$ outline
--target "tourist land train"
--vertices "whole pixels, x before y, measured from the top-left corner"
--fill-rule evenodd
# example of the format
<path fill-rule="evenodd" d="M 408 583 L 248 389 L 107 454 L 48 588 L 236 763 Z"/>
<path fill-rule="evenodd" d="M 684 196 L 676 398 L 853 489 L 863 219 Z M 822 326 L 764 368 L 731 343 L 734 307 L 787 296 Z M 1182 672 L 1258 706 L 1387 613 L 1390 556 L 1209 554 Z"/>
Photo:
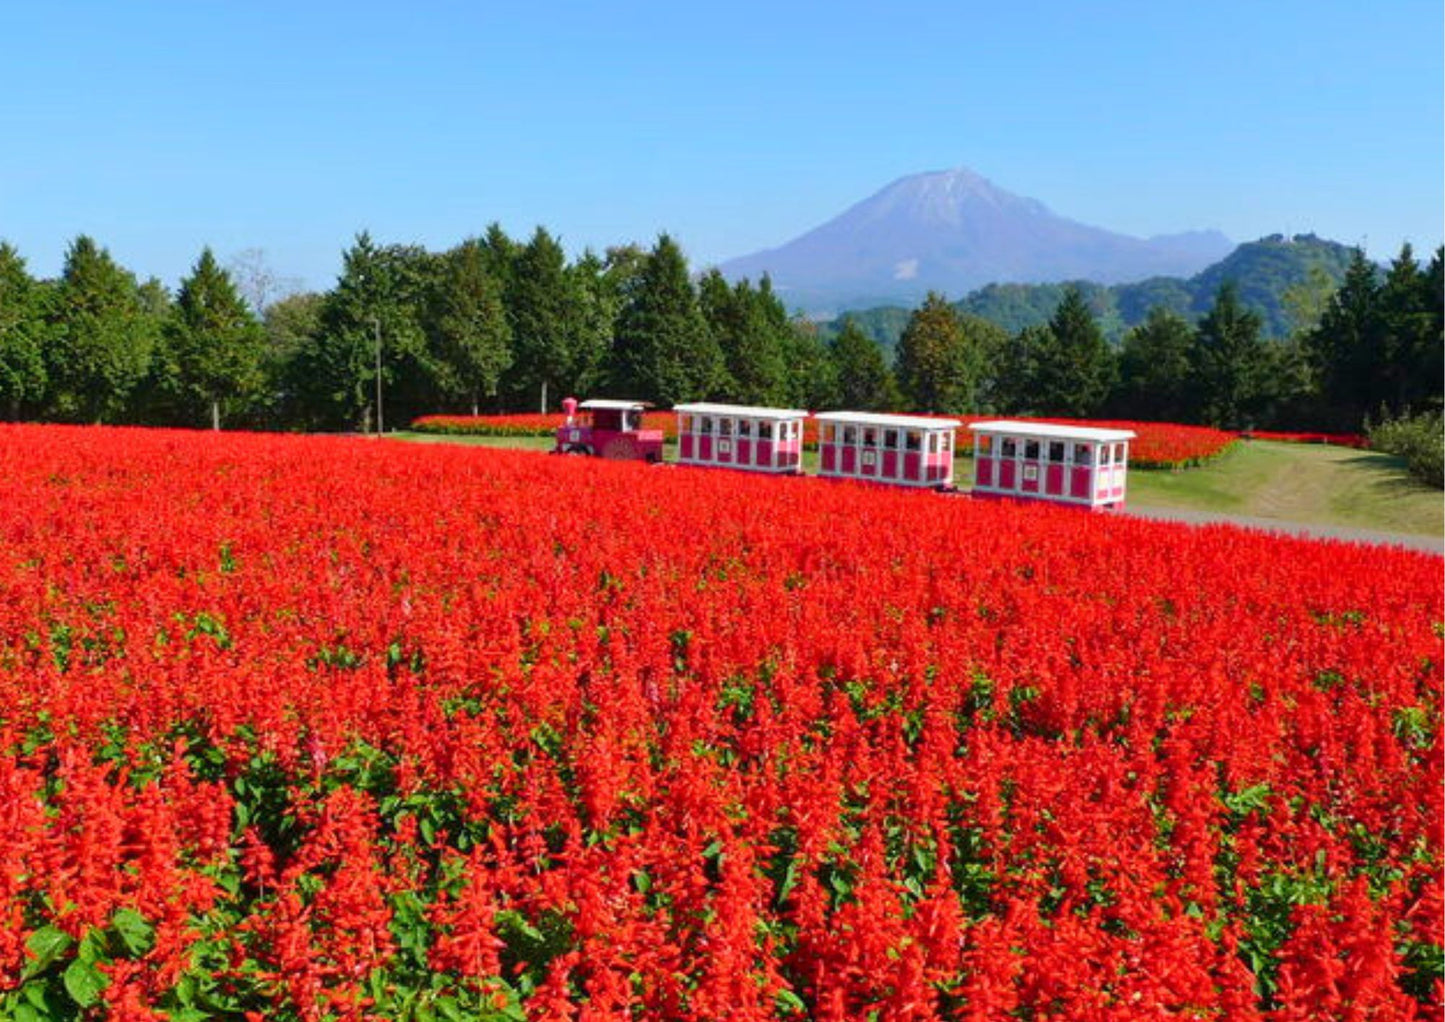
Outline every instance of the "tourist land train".
<path fill-rule="evenodd" d="M 1001 420 L 969 424 L 973 445 L 973 496 L 1043 500 L 1093 509 L 1122 509 L 1125 503 L 1129 442 L 1136 434 L 1126 430 Z M 819 476 L 952 492 L 955 434 L 962 422 L 944 417 L 836 411 L 811 415 L 818 429 Z M 802 474 L 803 433 L 808 411 L 711 403 L 677 404 L 677 464 L 776 474 Z M 554 453 L 658 463 L 664 461 L 664 432 L 643 425 L 652 405 L 630 399 L 563 400 L 564 423 L 556 430 Z"/>

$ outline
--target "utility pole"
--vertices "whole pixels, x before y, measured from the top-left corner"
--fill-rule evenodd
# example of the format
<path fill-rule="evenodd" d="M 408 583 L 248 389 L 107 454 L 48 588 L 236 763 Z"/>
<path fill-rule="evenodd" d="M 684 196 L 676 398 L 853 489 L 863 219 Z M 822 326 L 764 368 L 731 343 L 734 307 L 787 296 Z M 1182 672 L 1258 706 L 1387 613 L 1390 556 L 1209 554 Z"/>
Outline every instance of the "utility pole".
<path fill-rule="evenodd" d="M 384 428 L 382 404 L 383 391 L 382 372 L 382 353 L 379 317 L 373 317 L 375 344 L 375 376 L 377 420 L 377 432 L 379 437 L 384 434 Z"/>

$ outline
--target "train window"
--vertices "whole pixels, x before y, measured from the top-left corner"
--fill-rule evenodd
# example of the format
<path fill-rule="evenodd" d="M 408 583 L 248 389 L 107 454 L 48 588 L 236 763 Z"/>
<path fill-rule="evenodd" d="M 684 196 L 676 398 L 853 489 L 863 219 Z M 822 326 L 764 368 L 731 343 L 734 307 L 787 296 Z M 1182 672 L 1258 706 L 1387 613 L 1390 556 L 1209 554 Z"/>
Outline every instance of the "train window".
<path fill-rule="evenodd" d="M 888 429 L 883 431 L 884 446 L 886 449 L 895 450 L 898 448 L 898 431 L 894 429 Z"/>
<path fill-rule="evenodd" d="M 706 436 L 710 436 L 713 432 L 713 419 L 709 416 L 701 416 L 697 419 L 700 425 L 700 434 Z"/>
<path fill-rule="evenodd" d="M 1040 453 L 1040 443 L 1036 440 L 1027 440 L 1024 445 L 1024 457 L 1028 460 L 1038 460 Z"/>
<path fill-rule="evenodd" d="M 1011 458 L 1016 456 L 1017 452 L 1017 440 L 1011 437 L 1003 437 L 1000 443 L 1000 455 L 1005 458 Z"/>
<path fill-rule="evenodd" d="M 1092 446 L 1086 443 L 1078 443 L 1074 445 L 1074 463 L 1083 466 L 1088 466 L 1092 464 Z"/>
<path fill-rule="evenodd" d="M 1102 444 L 1099 449 L 1099 465 L 1106 466 L 1111 463 L 1111 445 L 1107 444 Z"/>
<path fill-rule="evenodd" d="M 1122 464 L 1125 460 L 1125 454 L 1126 446 L 1123 442 L 1114 444 L 1114 459 L 1117 464 Z"/>
<path fill-rule="evenodd" d="M 954 438 L 952 433 L 939 433 L 940 452 L 951 455 L 954 443 Z"/>
<path fill-rule="evenodd" d="M 820 431 L 820 438 L 823 443 L 832 443 L 835 439 L 835 426 L 831 424 L 822 424 Z"/>
<path fill-rule="evenodd" d="M 769 422 L 763 422 L 758 424 L 758 438 L 763 441 L 773 441 L 775 433 L 775 423 Z"/>
<path fill-rule="evenodd" d="M 1065 444 L 1061 441 L 1050 441 L 1048 448 L 1048 461 L 1052 463 L 1062 463 L 1065 459 Z"/>
<path fill-rule="evenodd" d="M 718 420 L 718 428 L 719 436 L 724 437 L 731 437 L 733 429 L 733 421 L 729 418 L 722 418 Z"/>
<path fill-rule="evenodd" d="M 857 440 L 857 428 L 853 426 L 845 426 L 843 428 L 843 443 L 850 446 L 856 444 Z"/>
<path fill-rule="evenodd" d="M 864 427 L 862 431 L 862 447 L 877 447 L 877 430 L 871 427 Z"/>
<path fill-rule="evenodd" d="M 740 438 L 750 439 L 752 432 L 752 421 L 743 419 L 738 421 L 737 433 Z"/>
<path fill-rule="evenodd" d="M 993 447 L 993 436 L 986 434 L 977 435 L 977 447 L 978 453 L 982 456 L 991 456 Z M 941 435 L 935 434 L 935 440 L 942 441 Z"/>
<path fill-rule="evenodd" d="M 905 434 L 905 447 L 907 451 L 914 452 L 920 452 L 922 445 L 922 434 L 917 430 L 908 430 Z"/>

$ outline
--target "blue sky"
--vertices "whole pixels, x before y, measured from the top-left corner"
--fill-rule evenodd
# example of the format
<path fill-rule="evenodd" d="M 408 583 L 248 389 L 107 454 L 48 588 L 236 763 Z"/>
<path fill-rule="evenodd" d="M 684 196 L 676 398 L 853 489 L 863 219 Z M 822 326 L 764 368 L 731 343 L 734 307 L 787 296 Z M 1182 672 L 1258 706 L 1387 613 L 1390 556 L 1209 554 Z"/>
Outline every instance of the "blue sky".
<path fill-rule="evenodd" d="M 441 250 L 497 221 L 516 237 L 545 224 L 573 252 L 673 233 L 698 267 L 787 241 L 903 175 L 964 165 L 1073 219 L 1136 235 L 1216 227 L 1238 242 L 1274 232 L 1315 232 L 1389 258 L 1407 238 L 1421 251 L 1439 245 L 1445 220 L 1440 0 L 1170 3 L 968 2 L 687 4 L 210 2 L 136 3 L 9 3 L 0 15 L 0 238 L 17 246 L 37 276 L 57 274 L 71 238 L 89 232 L 135 273 L 175 284 L 206 244 L 224 261 L 244 249 L 261 248 L 271 269 L 319 290 L 331 285 L 354 233 Z"/>

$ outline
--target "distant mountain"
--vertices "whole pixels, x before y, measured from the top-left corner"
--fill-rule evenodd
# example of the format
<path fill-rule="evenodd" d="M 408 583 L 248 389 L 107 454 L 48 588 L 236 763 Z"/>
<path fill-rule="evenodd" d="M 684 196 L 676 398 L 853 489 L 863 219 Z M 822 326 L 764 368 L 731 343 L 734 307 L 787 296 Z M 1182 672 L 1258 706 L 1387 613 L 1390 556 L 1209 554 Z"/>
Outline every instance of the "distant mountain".
<path fill-rule="evenodd" d="M 1054 213 L 1039 201 L 1011 194 L 966 168 L 903 177 L 826 223 L 784 245 L 723 263 L 719 268 L 729 280 L 770 274 L 775 289 L 788 307 L 816 315 L 880 304 L 917 304 L 931 289 L 955 296 L 989 283 L 1030 283 L 1085 279 L 1114 284 L 1164 275 L 1192 275 L 1228 253 L 1233 244 L 1219 232 L 1199 231 L 1141 239 L 1078 223 Z"/>
<path fill-rule="evenodd" d="M 1242 304 L 1262 316 L 1264 336 L 1285 337 L 1293 330 L 1282 298 L 1288 287 L 1305 282 L 1312 267 L 1319 267 L 1336 286 L 1342 281 L 1353 251 L 1350 247 L 1312 235 L 1272 236 L 1238 246 L 1232 253 L 1189 278 L 1157 277 L 1139 282 L 1112 286 L 1086 281 L 1075 281 L 1109 339 L 1118 341 L 1128 329 L 1144 321 L 1152 307 L 1165 307 L 1194 322 L 1208 311 L 1222 282 L 1235 281 Z M 970 293 L 954 305 L 960 312 L 985 318 L 1014 333 L 1028 326 L 1044 324 L 1051 319 L 1068 284 L 991 284 Z M 911 311 L 908 307 L 890 305 L 847 313 L 880 344 L 891 351 L 905 327 Z M 825 338 L 838 329 L 838 319 L 821 325 Z"/>

